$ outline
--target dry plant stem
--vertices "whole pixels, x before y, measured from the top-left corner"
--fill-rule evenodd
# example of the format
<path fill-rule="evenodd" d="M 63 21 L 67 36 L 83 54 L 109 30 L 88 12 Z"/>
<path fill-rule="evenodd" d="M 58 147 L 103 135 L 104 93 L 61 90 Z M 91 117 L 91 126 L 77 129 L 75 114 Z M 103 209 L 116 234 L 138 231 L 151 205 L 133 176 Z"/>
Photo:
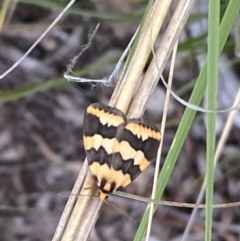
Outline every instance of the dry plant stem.
<path fill-rule="evenodd" d="M 89 177 L 87 178 L 90 174 L 88 171 L 88 164 L 86 160 L 85 161 L 81 169 L 81 171 L 73 188 L 70 196 L 64 210 L 58 225 L 55 232 L 54 236 L 52 240 L 55 241 L 64 240 L 61 238 L 66 237 L 67 234 L 71 234 L 72 239 L 68 239 L 69 241 L 73 240 L 77 240 L 73 238 L 76 234 L 73 234 L 73 229 L 77 234 L 77 229 L 71 228 L 70 223 L 72 224 L 73 218 L 71 217 L 75 217 L 74 213 L 78 212 L 80 216 L 84 217 L 85 212 L 84 211 L 86 210 L 81 210 L 81 205 L 78 205 L 82 202 L 86 202 L 77 195 L 80 194 L 81 187 L 83 191 L 84 190 L 84 194 L 89 196 L 88 197 L 94 196 L 93 195 L 95 194 L 95 190 L 92 189 L 87 186 L 85 190 L 83 189 L 84 183 L 88 184 L 83 180 L 89 180 Z M 89 202 L 94 201 L 94 198 L 90 198 L 93 200 L 89 200 Z M 93 205 L 96 206 L 95 202 Z M 74 226 L 78 224 L 74 223 L 76 224 Z"/>
<path fill-rule="evenodd" d="M 2 74 L 0 75 L 0 79 L 2 79 L 7 75 L 20 64 L 23 60 L 36 46 L 46 35 L 56 24 L 62 17 L 72 5 L 75 1 L 76 0 L 71 0 L 67 5 L 57 17 L 49 26 L 37 40 L 25 53 L 19 60 L 15 63 L 6 71 Z"/>
<path fill-rule="evenodd" d="M 136 200 L 147 203 L 151 203 L 149 202 L 159 205 L 161 205 L 175 207 L 190 208 L 192 209 L 196 207 L 198 208 L 205 209 L 207 205 L 203 204 L 189 203 L 180 202 L 166 201 L 160 200 L 156 200 L 149 198 L 143 197 L 136 195 L 118 191 L 115 194 L 119 196 L 125 197 L 127 198 Z M 214 204 L 213 207 L 215 208 L 223 209 L 226 208 L 238 207 L 240 206 L 240 202 L 233 202 L 231 203 Z"/>
<path fill-rule="evenodd" d="M 88 169 L 88 165 L 87 160 L 85 160 L 80 172 L 67 203 L 54 235 L 52 241 L 84 241 L 88 240 L 88 237 L 97 220 L 98 216 L 102 203 L 102 201 L 98 198 L 93 197 L 98 195 L 98 189 L 95 182 L 92 177 Z"/>
<path fill-rule="evenodd" d="M 7 12 L 9 6 L 10 0 L 5 0 L 3 3 L 0 14 L 0 32 L 1 32 L 5 19 Z"/>
<path fill-rule="evenodd" d="M 152 44 L 154 43 L 157 37 L 165 17 L 172 1 L 173 0 L 157 0 L 150 11 L 142 29 L 141 34 L 139 38 L 138 45 L 122 81 L 121 87 L 121 91 L 117 100 L 116 107 L 126 113 L 127 110 L 132 98 L 135 89 L 151 51 Z M 137 115 L 134 117 L 140 117 Z"/>
<path fill-rule="evenodd" d="M 63 241 L 76 240 L 82 241 L 87 239 L 90 233 L 91 229 L 89 229 L 89 226 L 93 228 L 98 217 L 98 212 L 94 211 L 95 212 L 89 212 L 89 205 L 91 205 L 93 210 L 99 210 L 102 204 L 101 200 L 99 203 L 99 198 L 93 198 L 93 195 L 97 193 L 96 192 L 97 188 L 93 179 L 90 173 L 88 172 L 87 171 L 87 176 L 84 182 L 83 187 L 85 187 L 81 189 L 80 196 L 78 196 L 75 205 L 68 222 L 65 231 L 61 240 Z"/>
<path fill-rule="evenodd" d="M 14 207 L 2 205 L 0 205 L 0 210 L 4 212 L 4 211 L 11 212 L 16 212 L 27 213 L 28 210 L 25 206 L 21 207 L 22 206 L 18 207 Z"/>
<path fill-rule="evenodd" d="M 214 161 L 214 167 L 216 167 L 218 160 L 222 152 L 222 150 L 229 135 L 230 131 L 231 130 L 234 118 L 238 110 L 236 109 L 232 110 L 229 115 L 226 123 L 221 136 L 218 143 L 215 154 Z M 188 240 L 188 235 L 196 216 L 198 209 L 198 207 L 195 207 L 192 213 L 185 230 L 183 236 L 181 240 L 182 241 Z M 205 176 L 204 182 L 202 186 L 196 202 L 196 204 L 198 204 L 202 202 L 205 193 L 206 183 L 206 178 Z M 240 89 L 239 89 L 233 105 L 233 107 L 236 107 L 240 102 Z"/>
<path fill-rule="evenodd" d="M 176 42 L 179 37 L 186 22 L 190 14 L 192 8 L 196 0 L 180 0 L 167 29 L 160 44 L 156 53 L 156 57 L 152 61 L 147 71 L 143 81 L 129 111 L 129 116 L 136 116 L 136 111 L 141 113 L 144 111 L 146 103 L 142 101 L 145 95 L 150 96 L 151 92 L 156 86 L 172 50 Z M 150 27 L 150 29 L 154 27 L 154 21 Z"/>
<path fill-rule="evenodd" d="M 118 74 L 122 65 L 123 62 L 125 58 L 129 52 L 130 49 L 134 42 L 139 30 L 139 26 L 138 28 L 128 44 L 127 48 L 124 51 L 115 68 L 110 77 L 110 81 L 115 78 Z M 122 87 L 124 83 L 125 82 L 121 81 L 123 78 L 125 70 L 125 68 L 127 68 L 126 64 L 121 72 L 121 75 L 118 82 L 117 82 L 114 90 L 112 94 L 112 96 L 108 104 L 110 106 L 116 106 L 117 99 L 118 99 L 122 89 Z"/>
<path fill-rule="evenodd" d="M 8 25 L 15 11 L 17 5 L 17 1 L 14 1 L 13 3 L 12 1 L 8 9 L 8 15 L 5 21 L 5 27 Z"/>
<path fill-rule="evenodd" d="M 157 181 L 159 173 L 159 170 L 161 158 L 162 148 L 163 144 L 164 134 L 166 123 L 168 109 L 170 97 L 170 90 L 172 86 L 173 75 L 174 71 L 174 67 L 176 58 L 178 43 L 178 41 L 177 41 L 173 50 L 170 72 L 168 82 L 168 87 L 165 100 L 163 114 L 161 128 L 161 136 L 162 134 L 160 145 L 158 150 L 156 164 L 155 169 L 153 186 L 152 190 L 151 199 L 155 199 L 156 188 L 157 186 Z M 150 237 L 151 228 L 153 215 L 154 211 L 154 203 L 151 203 L 150 206 L 149 218 L 148 223 L 146 237 L 146 241 L 149 241 Z"/>

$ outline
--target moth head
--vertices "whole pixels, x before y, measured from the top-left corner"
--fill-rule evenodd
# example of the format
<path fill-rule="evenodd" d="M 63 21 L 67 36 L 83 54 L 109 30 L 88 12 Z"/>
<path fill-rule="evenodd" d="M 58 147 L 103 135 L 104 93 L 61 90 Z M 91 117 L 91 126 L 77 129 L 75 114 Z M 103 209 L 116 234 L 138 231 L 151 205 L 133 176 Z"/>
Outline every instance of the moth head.
<path fill-rule="evenodd" d="M 99 193 L 99 198 L 103 201 L 105 201 L 108 197 L 109 194 L 105 192 L 100 190 Z"/>
<path fill-rule="evenodd" d="M 115 191 L 116 191 L 116 186 L 115 182 L 110 182 L 105 178 L 101 179 L 97 184 L 99 188 L 100 189 L 99 194 L 100 199 L 104 201 L 105 200 L 108 198 L 109 193 L 111 193 Z"/>

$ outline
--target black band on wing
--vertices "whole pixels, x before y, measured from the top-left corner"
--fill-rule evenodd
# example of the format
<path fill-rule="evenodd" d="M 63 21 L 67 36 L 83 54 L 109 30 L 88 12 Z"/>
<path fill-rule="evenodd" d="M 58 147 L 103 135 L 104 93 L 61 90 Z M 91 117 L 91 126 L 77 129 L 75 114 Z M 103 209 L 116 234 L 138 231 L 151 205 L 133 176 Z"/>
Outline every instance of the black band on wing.
<path fill-rule="evenodd" d="M 132 148 L 136 150 L 137 151 L 139 150 L 143 152 L 147 160 L 152 161 L 156 158 L 156 153 L 158 149 L 160 141 L 161 140 L 151 137 L 149 137 L 145 140 L 143 140 L 133 133 L 132 131 L 125 128 L 126 125 L 121 125 L 118 129 L 116 139 L 120 142 L 124 140 L 128 142 Z M 133 123 L 138 125 L 141 127 L 146 128 L 157 133 L 160 133 L 158 129 L 153 125 L 147 124 L 143 121 L 140 119 L 131 119 L 127 121 L 127 125 L 129 123 Z"/>
<path fill-rule="evenodd" d="M 83 134 L 86 136 L 95 136 L 93 135 L 97 134 L 101 135 L 104 138 L 113 138 L 116 136 L 117 128 L 118 127 L 104 125 L 101 123 L 99 118 L 95 115 L 90 114 L 86 114 L 84 119 L 84 123 Z"/>
<path fill-rule="evenodd" d="M 123 161 L 122 157 L 120 153 L 114 153 L 113 157 L 112 168 L 115 170 L 120 170 L 124 173 L 122 174 L 129 174 L 131 178 L 131 180 L 134 180 L 141 172 L 139 165 L 134 165 L 134 159 L 124 160 Z"/>
<path fill-rule="evenodd" d="M 107 183 L 107 179 L 103 178 L 100 183 L 99 189 L 100 188 L 102 192 L 108 194 L 113 192 L 116 186 L 116 183 L 114 182 L 111 183 L 111 186 L 109 190 L 107 190 L 106 191 L 105 186 Z"/>
<path fill-rule="evenodd" d="M 92 148 L 91 149 L 86 151 L 86 153 L 89 165 L 90 165 L 94 162 L 98 162 L 100 165 L 107 164 L 109 168 L 111 167 L 112 159 L 112 154 L 108 154 L 103 147 L 100 147 L 99 150 L 94 150 L 96 149 Z"/>

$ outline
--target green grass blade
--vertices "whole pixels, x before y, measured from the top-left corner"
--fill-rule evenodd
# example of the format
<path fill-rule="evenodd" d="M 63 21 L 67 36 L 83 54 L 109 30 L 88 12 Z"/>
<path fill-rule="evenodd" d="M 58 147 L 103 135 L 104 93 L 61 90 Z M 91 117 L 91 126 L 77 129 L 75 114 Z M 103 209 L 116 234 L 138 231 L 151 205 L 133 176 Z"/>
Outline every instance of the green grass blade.
<path fill-rule="evenodd" d="M 92 10 L 89 10 L 83 7 L 77 6 L 77 2 L 76 1 L 68 11 L 68 13 L 70 13 L 83 16 L 83 17 L 87 17 L 96 18 L 100 20 L 110 21 L 136 21 L 140 19 L 142 15 L 143 11 L 143 8 L 137 9 L 134 11 L 128 14 L 121 14 L 106 12 L 100 12 Z M 61 1 L 52 1 L 46 0 L 42 1 L 24 0 L 20 0 L 18 1 L 24 3 L 28 4 L 32 4 L 50 9 L 62 11 L 61 10 L 66 7 L 67 3 L 61 3 Z"/>
<path fill-rule="evenodd" d="M 156 199 L 160 199 L 165 188 L 172 171 L 182 147 L 186 137 L 190 128 L 196 113 L 196 111 L 186 108 L 173 142 L 171 146 L 161 172 L 158 179 L 158 188 L 156 194 Z M 229 34 L 234 24 L 236 18 L 239 12 L 240 6 L 240 1 L 230 0 L 222 20 L 220 27 L 220 33 L 218 54 L 221 53 L 225 44 Z M 196 105 L 199 105 L 201 101 L 205 91 L 207 82 L 206 83 L 207 75 L 207 60 L 202 69 L 198 78 L 190 99 L 190 102 Z M 134 241 L 141 241 L 144 234 L 146 230 L 148 219 L 149 214 L 149 210 L 147 208 L 146 210 L 140 224 L 135 236 Z"/>
<path fill-rule="evenodd" d="M 218 76 L 218 64 L 219 32 L 220 10 L 220 2 L 217 0 L 210 0 L 209 3 L 208 28 L 209 32 L 208 37 L 208 53 L 207 76 L 207 105 L 208 109 L 213 110 L 217 110 L 217 98 Z M 215 132 L 216 128 L 216 113 L 207 113 L 207 123 L 206 130 L 207 128 L 206 159 L 206 205 L 205 228 L 205 241 L 212 241 L 212 228 L 213 202 L 214 180 L 214 161 L 216 140 L 216 136 Z"/>
<path fill-rule="evenodd" d="M 48 81 L 44 83 L 32 84 L 25 85 L 21 87 L 11 90 L 10 91 L 0 92 L 0 104 L 2 104 L 19 99 L 20 98 L 28 96 L 36 93 L 54 88 L 57 88 L 68 84 L 68 82 L 63 78 L 59 78 L 59 79 Z"/>

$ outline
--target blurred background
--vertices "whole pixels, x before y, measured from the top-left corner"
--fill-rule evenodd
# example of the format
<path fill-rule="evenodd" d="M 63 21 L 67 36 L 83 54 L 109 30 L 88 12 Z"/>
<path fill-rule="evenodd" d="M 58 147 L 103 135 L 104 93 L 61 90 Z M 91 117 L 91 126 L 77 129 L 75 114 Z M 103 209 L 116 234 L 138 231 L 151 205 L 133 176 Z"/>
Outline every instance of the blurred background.
<path fill-rule="evenodd" d="M 75 75 L 87 78 L 99 78 L 108 77 L 112 72 L 117 61 L 137 29 L 147 4 L 146 0 L 126 1 L 109 0 L 99 1 L 89 1 L 77 0 L 74 4 L 58 23 L 24 60 L 20 65 L 0 81 L 0 241 L 40 241 L 51 240 L 68 197 L 85 158 L 82 141 L 82 127 L 84 111 L 89 104 L 96 102 L 107 103 L 116 84 L 108 85 L 69 82 L 62 77 L 70 61 L 88 41 L 88 36 L 99 22 L 100 27 L 90 47 L 81 57 L 74 69 Z M 6 1 L 0 0 L 1 21 L 0 30 L 0 75 L 9 69 L 29 48 L 58 15 L 68 2 L 63 0 L 39 1 Z M 207 26 L 208 2 L 201 0 L 196 4 L 181 36 L 175 69 L 173 89 L 181 98 L 188 100 L 206 55 L 207 45 Z M 168 184 L 164 194 L 166 200 L 182 202 L 195 202 L 205 173 L 205 118 L 203 113 L 198 113 Z M 132 219 L 126 217 L 105 203 L 102 212 L 90 239 L 96 241 L 107 240 L 111 241 L 132 240 L 145 209 L 146 204 L 112 195 L 109 201 L 128 214 Z M 240 162 L 240 133 L 240 116 L 238 113 L 220 159 L 220 163 L 216 171 L 215 199 L 216 203 L 223 203 L 240 201 L 240 180 L 239 176 Z M 220 69 L 219 78 L 218 110 L 231 106 L 239 88 L 240 60 L 235 56 L 239 54 L 240 35 L 239 18 L 219 60 Z M 151 240 L 179 240 L 187 223 L 192 210 L 159 206 L 153 220 Z M 214 240 L 240 240 L 240 208 L 214 210 Z M 186 107 L 171 98 L 163 147 L 162 162 L 166 156 L 185 108 Z M 148 102 L 144 118 L 160 127 L 166 89 L 160 81 Z M 124 191 L 147 197 L 150 197 L 154 170 L 154 163 L 145 171 L 128 187 Z M 193 226 L 190 240 L 204 240 L 204 210 L 201 210 Z M 229 113 L 218 114 L 216 136 L 220 135 Z M 175 0 L 168 15 L 169 20 L 177 4 Z M 169 70 L 169 63 L 163 75 L 167 77 Z M 222 12 L 228 2 L 222 0 Z M 164 32 L 162 30 L 159 40 Z"/>

